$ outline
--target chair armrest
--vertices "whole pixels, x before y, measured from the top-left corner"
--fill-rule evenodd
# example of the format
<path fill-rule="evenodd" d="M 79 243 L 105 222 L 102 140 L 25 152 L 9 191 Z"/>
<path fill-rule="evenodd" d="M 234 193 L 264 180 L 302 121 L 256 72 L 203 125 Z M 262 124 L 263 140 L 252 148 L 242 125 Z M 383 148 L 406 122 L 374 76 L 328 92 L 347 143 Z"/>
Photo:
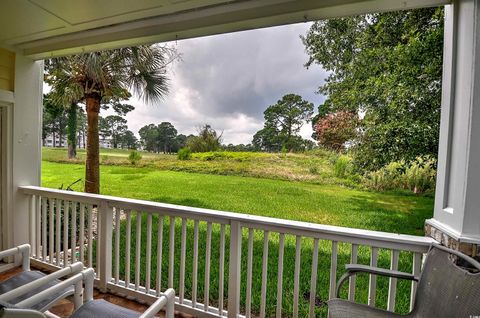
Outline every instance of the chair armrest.
<path fill-rule="evenodd" d="M 83 282 L 85 285 L 85 299 L 90 301 L 93 297 L 93 292 L 94 270 L 91 268 L 89 268 L 67 279 L 62 281 L 55 285 L 39 293 L 16 304 L 15 306 L 21 308 L 29 308 L 47 298 L 54 293 L 55 293 L 71 286 L 75 287 L 74 301 L 75 309 L 81 306 L 82 302 Z"/>
<path fill-rule="evenodd" d="M 347 271 L 353 274 L 360 273 L 360 272 L 378 275 L 396 278 L 418 281 L 418 277 L 416 277 L 412 274 L 399 271 L 381 268 L 364 265 L 354 264 L 347 264 L 345 267 Z"/>
<path fill-rule="evenodd" d="M 365 273 L 395 278 L 417 281 L 420 279 L 412 274 L 399 271 L 381 268 L 364 265 L 354 264 L 348 264 L 344 267 L 346 268 L 346 272 L 340 279 L 337 284 L 336 297 L 339 298 L 339 294 L 341 286 L 345 281 L 348 278 L 353 275 L 360 273 Z"/>
<path fill-rule="evenodd" d="M 0 296 L 0 301 L 8 302 L 13 299 L 31 291 L 62 277 L 78 273 L 83 269 L 83 264 L 80 262 L 76 262 L 76 263 L 45 276 L 35 280 L 29 283 L 12 290 L 1 295 Z"/>
<path fill-rule="evenodd" d="M 165 307 L 165 318 L 174 318 L 174 312 L 175 294 L 174 289 L 171 288 L 166 290 L 163 294 L 160 295 L 159 299 L 152 304 L 139 318 L 153 318 L 161 310 Z"/>
<path fill-rule="evenodd" d="M 22 268 L 25 272 L 26 271 L 30 270 L 30 245 L 28 244 L 25 244 L 12 248 L 2 251 L 0 251 L 0 259 L 1 259 L 17 255 L 17 254 L 21 254 L 22 256 Z"/>

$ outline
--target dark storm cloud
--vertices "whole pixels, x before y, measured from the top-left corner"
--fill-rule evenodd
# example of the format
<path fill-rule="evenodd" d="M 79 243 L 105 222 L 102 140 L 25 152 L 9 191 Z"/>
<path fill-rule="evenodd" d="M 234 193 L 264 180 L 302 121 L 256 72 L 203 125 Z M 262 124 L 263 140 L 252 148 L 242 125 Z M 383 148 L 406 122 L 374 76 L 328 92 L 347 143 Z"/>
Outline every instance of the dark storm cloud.
<path fill-rule="evenodd" d="M 308 60 L 299 36 L 306 33 L 310 24 L 298 24 L 287 26 L 257 30 L 179 41 L 176 45 L 178 50 L 182 55 L 182 59 L 173 66 L 169 75 L 171 79 L 170 93 L 163 103 L 153 106 L 143 106 L 137 101 L 137 108 L 129 117 L 129 125 L 135 130 L 148 123 L 157 123 L 170 120 L 181 133 L 194 133 L 197 126 L 208 122 L 216 129 L 224 131 L 225 143 L 249 143 L 255 132 L 263 126 L 263 111 L 287 93 L 298 94 L 317 105 L 323 101 L 323 97 L 314 93 L 325 77 L 325 72 L 317 66 L 308 70 L 302 65 Z M 305 137 L 311 134 L 307 124 L 302 132 Z"/>

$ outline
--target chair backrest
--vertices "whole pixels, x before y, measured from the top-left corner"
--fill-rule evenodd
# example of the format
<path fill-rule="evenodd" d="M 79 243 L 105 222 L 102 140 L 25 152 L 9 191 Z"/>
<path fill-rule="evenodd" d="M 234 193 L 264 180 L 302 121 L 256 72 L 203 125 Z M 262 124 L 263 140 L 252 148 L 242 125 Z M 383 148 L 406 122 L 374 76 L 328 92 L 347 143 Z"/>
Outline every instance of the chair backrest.
<path fill-rule="evenodd" d="M 415 303 L 411 316 L 416 318 L 431 317 L 439 318 L 464 317 L 468 318 L 473 317 L 480 317 L 480 273 L 473 273 L 456 265 L 450 256 L 452 254 L 465 260 L 478 270 L 480 270 L 480 264 L 473 259 L 460 253 L 441 246 L 432 246 L 427 256 L 418 285 L 416 294 Z"/>

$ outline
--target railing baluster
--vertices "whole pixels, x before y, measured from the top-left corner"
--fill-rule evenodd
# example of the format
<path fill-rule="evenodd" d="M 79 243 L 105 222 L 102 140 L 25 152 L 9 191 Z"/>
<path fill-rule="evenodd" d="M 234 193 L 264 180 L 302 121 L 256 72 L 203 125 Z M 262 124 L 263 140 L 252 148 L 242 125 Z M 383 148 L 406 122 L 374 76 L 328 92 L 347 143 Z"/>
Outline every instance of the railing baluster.
<path fill-rule="evenodd" d="M 169 288 L 173 288 L 174 278 L 174 259 L 175 239 L 175 217 L 171 216 L 170 219 L 169 241 L 169 267 L 168 282 L 168 286 Z"/>
<path fill-rule="evenodd" d="M 157 256 L 156 287 L 157 297 L 160 296 L 162 283 L 161 284 L 162 274 L 162 263 L 163 241 L 163 227 L 164 219 L 163 215 L 159 215 L 158 217 L 157 232 Z"/>
<path fill-rule="evenodd" d="M 348 300 L 353 301 L 355 300 L 356 279 L 356 275 L 352 275 L 349 279 L 349 281 Z M 358 245 L 356 244 L 352 244 L 351 251 L 351 257 L 350 262 L 351 264 L 355 264 L 357 263 L 358 253 Z"/>
<path fill-rule="evenodd" d="M 312 259 L 311 281 L 310 283 L 311 287 L 310 292 L 310 298 L 309 317 L 312 318 L 315 316 L 316 291 L 317 278 L 318 264 L 318 259 L 319 239 L 315 237 L 314 241 L 314 245 Z"/>
<path fill-rule="evenodd" d="M 36 201 L 35 216 L 36 224 L 36 232 L 35 230 L 36 238 L 36 255 L 35 253 L 36 258 L 41 259 L 41 219 L 42 213 L 41 215 L 42 209 L 42 204 L 41 206 L 42 201 L 42 197 L 40 196 L 36 196 L 37 200 Z"/>
<path fill-rule="evenodd" d="M 329 295 L 329 299 L 335 297 L 337 279 L 336 275 L 337 269 L 337 264 L 338 246 L 338 242 L 336 241 L 332 241 L 331 263 L 330 274 L 330 280 Z"/>
<path fill-rule="evenodd" d="M 92 205 L 88 205 L 88 212 L 87 210 L 88 216 L 88 246 L 87 244 L 88 252 L 88 267 L 93 267 L 93 207 Z"/>
<path fill-rule="evenodd" d="M 212 223 L 208 221 L 207 226 L 206 251 L 205 260 L 205 274 L 204 295 L 204 311 L 208 311 L 209 303 L 209 293 L 210 277 L 210 273 L 211 251 L 211 247 L 212 227 Z"/>
<path fill-rule="evenodd" d="M 63 266 L 67 266 L 68 262 L 68 221 L 70 206 L 70 201 L 65 201 L 63 205 Z"/>
<path fill-rule="evenodd" d="M 251 306 L 252 284 L 252 271 L 253 249 L 253 242 L 254 230 L 251 228 L 249 228 L 248 235 L 247 259 L 247 273 L 246 300 L 246 315 L 245 313 L 246 318 L 250 318 L 251 316 Z"/>
<path fill-rule="evenodd" d="M 294 280 L 294 287 L 293 312 L 293 316 L 294 318 L 298 317 L 299 296 L 299 292 L 300 270 L 300 265 L 301 247 L 301 236 L 296 236 L 296 248 L 295 259 Z"/>
<path fill-rule="evenodd" d="M 51 198 L 48 199 L 49 205 L 49 263 L 53 265 L 54 253 L 54 235 L 55 231 L 54 230 L 54 210 L 55 200 Z"/>
<path fill-rule="evenodd" d="M 127 222 L 126 227 L 126 234 L 125 238 L 126 242 L 125 247 L 125 284 L 128 289 L 130 286 L 130 280 L 131 271 L 130 267 L 131 257 L 130 253 L 131 245 L 131 222 L 132 224 L 131 218 L 132 220 L 131 210 L 127 210 L 126 213 L 126 218 Z"/>
<path fill-rule="evenodd" d="M 120 208 L 117 207 L 115 210 L 115 263 L 115 272 L 114 274 L 115 284 L 119 284 L 120 264 L 120 238 L 121 216 L 121 212 Z"/>
<path fill-rule="evenodd" d="M 368 301 L 368 305 L 371 306 L 375 307 L 376 297 L 376 275 L 371 275 L 370 273 L 369 278 L 369 284 Z M 375 267 L 377 266 L 378 254 L 378 248 L 376 247 L 371 247 L 371 251 L 370 266 Z"/>
<path fill-rule="evenodd" d="M 63 266 L 67 266 L 68 262 L 68 221 L 70 206 L 70 201 L 65 201 L 63 205 Z"/>
<path fill-rule="evenodd" d="M 141 256 L 141 239 L 142 217 L 142 212 L 137 210 L 136 215 L 136 242 L 135 263 L 135 290 L 138 290 L 140 286 L 140 278 Z"/>
<path fill-rule="evenodd" d="M 219 266 L 219 296 L 218 303 L 219 315 L 222 316 L 223 314 L 224 292 L 224 271 L 225 249 L 225 225 L 221 223 L 220 230 L 220 245 Z"/>
<path fill-rule="evenodd" d="M 36 198 L 39 196 L 33 195 L 29 198 L 29 218 L 29 227 L 28 231 L 29 243 L 31 247 L 30 252 L 30 257 L 32 257 L 37 254 L 36 249 L 36 242 L 35 244 L 36 238 L 35 234 L 36 226 Z"/>
<path fill-rule="evenodd" d="M 45 263 L 47 259 L 47 248 L 48 244 L 47 239 L 47 221 L 48 223 L 47 216 L 47 198 L 43 197 L 42 198 L 42 259 Z"/>
<path fill-rule="evenodd" d="M 76 223 L 77 217 L 77 202 L 73 201 L 71 205 L 72 210 L 72 214 L 71 223 L 72 221 L 71 228 L 71 256 L 71 263 L 75 263 L 77 259 L 76 256 L 76 235 L 77 227 Z"/>
<path fill-rule="evenodd" d="M 179 303 L 183 303 L 184 299 L 185 289 L 185 269 L 186 247 L 186 240 L 187 242 L 186 231 L 187 220 L 186 218 L 182 218 L 181 239 L 181 252 L 180 267 L 179 288 Z"/>
<path fill-rule="evenodd" d="M 240 306 L 241 262 L 242 229 L 240 222 L 236 221 L 231 221 L 230 226 L 230 248 L 229 261 L 228 306 L 228 318 L 237 318 L 240 313 Z"/>
<path fill-rule="evenodd" d="M 97 233 L 96 238 L 96 278 L 100 278 L 103 273 L 101 273 L 100 262 L 100 255 L 101 235 L 100 230 L 102 226 L 102 218 L 99 212 L 100 211 L 100 207 L 98 204 L 96 207 Z"/>
<path fill-rule="evenodd" d="M 395 278 L 390 278 L 389 281 L 388 299 L 387 304 L 387 310 L 390 311 L 394 312 L 395 308 L 396 299 L 397 279 Z M 391 256 L 390 269 L 393 270 L 398 270 L 399 252 L 398 250 L 392 250 L 391 252 Z"/>
<path fill-rule="evenodd" d="M 422 260 L 422 254 L 420 253 L 416 252 L 413 255 L 413 259 L 412 272 L 417 278 L 419 275 L 421 270 Z M 413 281 L 412 281 L 411 285 L 410 306 L 410 311 L 413 310 L 417 286 L 417 282 Z"/>
<path fill-rule="evenodd" d="M 79 233 L 79 245 L 80 251 L 79 249 L 80 256 L 80 260 L 83 264 L 85 260 L 84 254 L 85 234 L 84 236 L 85 227 L 85 223 L 84 225 L 85 219 L 85 214 L 84 209 L 85 211 L 85 205 L 84 203 L 80 203 L 79 220 L 79 226 L 80 224 Z"/>
<path fill-rule="evenodd" d="M 192 274 L 192 306 L 196 308 L 197 296 L 197 285 L 198 263 L 198 251 L 199 229 L 199 221 L 195 219 L 194 224 L 194 240 L 193 253 Z"/>
<path fill-rule="evenodd" d="M 57 199 L 56 204 L 56 255 L 56 265 L 60 267 L 60 262 L 61 242 L 61 209 L 62 203 L 60 199 Z"/>
<path fill-rule="evenodd" d="M 266 303 L 267 284 L 268 262 L 268 255 L 269 235 L 269 231 L 264 231 L 264 241 L 263 250 L 262 271 L 262 279 L 261 292 L 260 313 L 260 317 L 263 318 L 265 317 Z"/>
<path fill-rule="evenodd" d="M 151 255 L 152 227 L 152 217 L 151 213 L 147 213 L 147 223 L 146 244 L 146 282 L 145 286 L 146 290 L 146 292 L 148 295 L 150 291 L 151 269 Z"/>
<path fill-rule="evenodd" d="M 282 316 L 282 306 L 283 298 L 283 269 L 284 249 L 285 234 L 280 232 L 279 238 L 279 245 L 278 262 L 277 285 L 277 297 L 276 312 L 276 316 L 277 318 L 281 318 Z"/>

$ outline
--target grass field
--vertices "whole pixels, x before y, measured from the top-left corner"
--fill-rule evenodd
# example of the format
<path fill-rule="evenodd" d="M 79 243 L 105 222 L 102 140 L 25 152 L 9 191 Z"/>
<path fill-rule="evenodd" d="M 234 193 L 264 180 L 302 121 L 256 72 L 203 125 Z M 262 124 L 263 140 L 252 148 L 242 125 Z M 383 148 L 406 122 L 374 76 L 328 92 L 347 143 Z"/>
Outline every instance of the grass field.
<path fill-rule="evenodd" d="M 141 166 L 133 167 L 126 161 L 127 151 L 109 151 L 101 156 L 104 163 L 101 167 L 101 192 L 104 194 L 213 209 L 358 228 L 398 233 L 422 235 L 424 220 L 432 216 L 433 198 L 396 193 L 378 193 L 349 188 L 342 185 L 342 181 L 335 178 L 325 155 L 234 154 L 229 158 L 229 153 L 220 158 L 206 159 L 200 156 L 184 163 L 169 155 L 144 155 Z M 84 165 L 71 163 L 64 159 L 65 150 L 44 150 L 44 160 L 42 168 L 42 186 L 57 188 L 84 177 Z M 311 241 L 303 240 L 302 248 L 300 317 L 308 313 L 308 296 L 311 262 Z M 324 302 L 328 297 L 328 279 L 329 249 L 328 242 L 322 242 L 319 263 L 319 303 L 318 314 L 324 316 L 326 311 Z M 279 239 L 273 235 L 269 255 L 267 316 L 275 315 L 276 265 L 278 249 L 274 242 Z M 253 310 L 258 313 L 261 281 L 262 233 L 255 233 L 254 259 L 261 262 L 254 262 L 253 289 Z M 213 227 L 211 278 L 211 303 L 215 303 L 218 298 L 218 264 L 219 228 Z M 294 266 L 295 238 L 287 236 L 286 243 L 284 273 L 290 273 L 284 277 L 291 279 Z M 205 224 L 200 225 L 200 249 L 198 294 L 203 295 L 204 254 Z M 397 310 L 404 313 L 408 310 L 409 284 L 402 282 L 398 288 Z M 284 286 L 284 299 L 285 317 L 291 316 L 293 293 L 293 281 L 286 279 Z M 380 307 L 386 307 L 388 280 L 379 278 L 377 300 Z M 367 296 L 368 278 L 360 277 L 357 284 L 357 299 L 364 302 Z M 339 248 L 339 276 L 348 258 L 348 246 L 341 244 Z M 180 259 L 180 222 L 176 222 L 176 260 Z M 389 252 L 380 250 L 379 266 L 389 267 Z M 410 270 L 410 256 L 405 254 L 401 255 L 399 269 Z M 189 298 L 192 263 L 187 262 L 186 292 Z M 362 248 L 359 252 L 359 261 L 365 264 L 369 262 L 368 249 Z M 187 259 L 191 259 L 193 242 L 192 235 L 187 235 Z M 245 293 L 245 265 L 242 269 L 242 293 Z M 168 268 L 168 260 L 164 252 L 162 261 L 164 269 Z M 76 191 L 84 187 L 82 182 L 73 186 Z M 168 220 L 164 229 L 164 237 L 168 237 Z M 187 231 L 192 234 L 193 224 L 189 223 Z M 162 275 L 164 287 L 166 283 L 166 275 Z M 177 287 L 179 276 L 175 275 L 175 283 Z M 146 237 L 145 229 L 141 230 L 145 241 Z M 132 226 L 132 237 L 134 237 L 135 226 Z M 310 174 L 312 178 L 299 178 Z M 146 266 L 142 257 L 142 270 Z M 156 230 L 152 242 L 156 242 Z M 178 261 L 176 261 L 176 273 L 178 273 Z M 122 237 L 122 252 L 125 243 Z M 246 248 L 241 251 L 246 257 Z M 279 167 L 272 166 L 279 161 Z M 166 239 L 164 249 L 168 250 Z M 156 255 L 152 257 L 155 264 Z M 312 169 L 314 163 L 317 167 Z"/>
<path fill-rule="evenodd" d="M 232 175 L 307 182 L 321 184 L 344 184 L 346 180 L 335 178 L 333 168 L 329 161 L 331 154 L 322 150 L 311 154 L 292 154 L 237 152 L 194 153 L 191 160 L 178 160 L 175 155 L 156 154 L 141 152 L 142 158 L 135 166 L 152 168 L 159 170 L 179 171 L 220 175 Z M 71 160 L 67 159 L 66 150 L 61 148 L 43 148 L 43 161 L 62 163 L 84 163 L 86 152 L 82 149 L 78 150 L 77 159 Z M 117 149 L 102 149 L 100 157 L 101 165 L 132 166 L 128 160 L 129 151 Z"/>

